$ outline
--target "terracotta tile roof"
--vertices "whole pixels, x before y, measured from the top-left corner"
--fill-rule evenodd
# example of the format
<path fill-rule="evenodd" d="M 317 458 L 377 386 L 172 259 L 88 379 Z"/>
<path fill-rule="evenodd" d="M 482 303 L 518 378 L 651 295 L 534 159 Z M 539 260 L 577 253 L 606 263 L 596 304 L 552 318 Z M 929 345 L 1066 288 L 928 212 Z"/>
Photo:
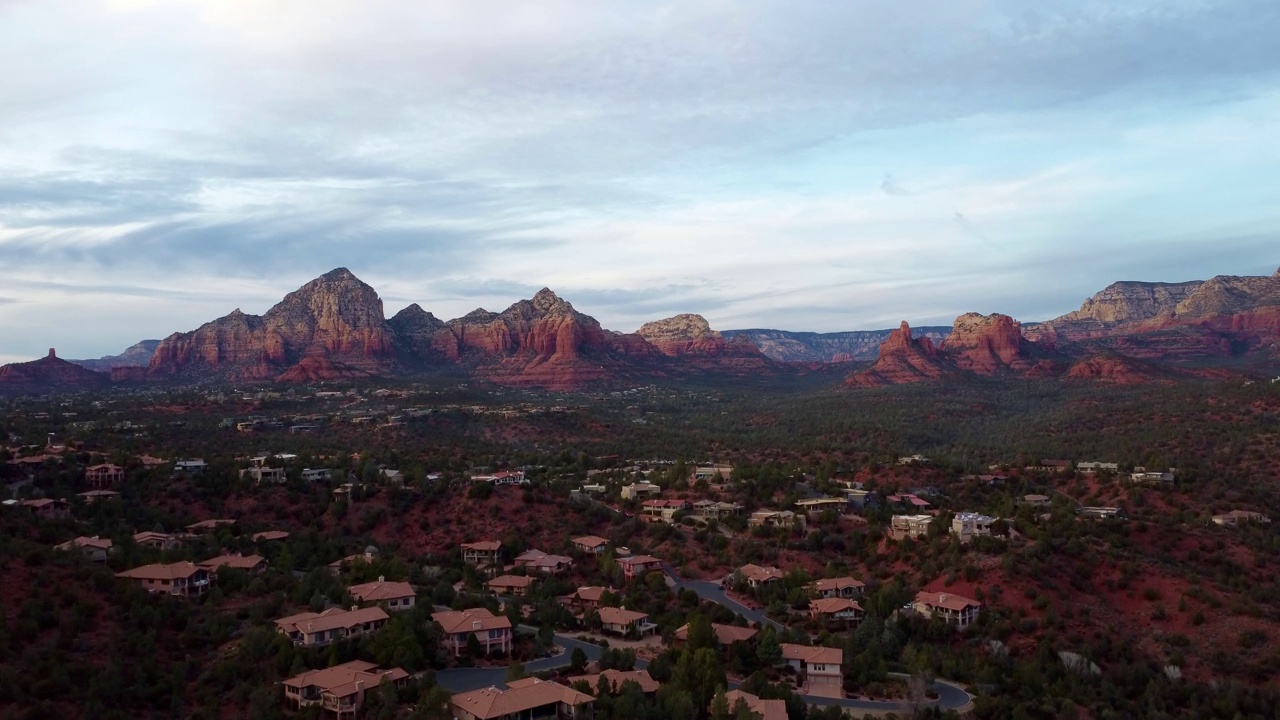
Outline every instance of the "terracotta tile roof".
<path fill-rule="evenodd" d="M 863 611 L 862 607 L 855 601 L 843 598 L 827 598 L 825 599 L 816 599 L 810 602 L 810 606 L 811 610 L 819 614 L 832 614 L 854 610 L 861 612 Z"/>
<path fill-rule="evenodd" d="M 534 578 L 526 576 L 508 575 L 504 575 L 492 579 L 486 583 L 489 588 L 494 590 L 502 588 L 515 588 L 526 589 L 536 582 Z"/>
<path fill-rule="evenodd" d="M 64 550 L 79 549 L 84 548 L 108 551 L 112 549 L 113 543 L 112 539 L 107 539 L 96 537 L 90 537 L 80 536 L 70 541 L 57 545 L 55 549 Z"/>
<path fill-rule="evenodd" d="M 358 692 L 356 682 L 361 682 L 366 690 L 376 688 L 384 679 L 394 682 L 408 677 L 408 673 L 402 669 L 378 670 L 376 664 L 360 661 L 353 661 L 325 669 L 306 672 L 283 681 L 286 686 L 301 689 L 313 687 L 337 697 L 345 697 Z"/>
<path fill-rule="evenodd" d="M 176 536 L 170 534 L 151 531 L 144 531 L 133 535 L 132 537 L 135 542 L 140 544 L 152 541 L 169 542 L 177 540 Z"/>
<path fill-rule="evenodd" d="M 117 574 L 117 577 L 148 580 L 163 580 L 186 579 L 200 572 L 207 572 L 207 569 L 186 561 L 169 564 L 151 564 L 131 569 Z"/>
<path fill-rule="evenodd" d="M 628 680 L 636 682 L 644 693 L 654 693 L 659 689 L 660 683 L 652 678 L 646 670 L 625 671 L 610 669 L 602 672 L 602 673 L 571 678 L 569 682 L 574 683 L 584 680 L 594 691 L 599 685 L 600 679 L 604 677 L 612 694 L 617 694 Z"/>
<path fill-rule="evenodd" d="M 784 660 L 800 660 L 810 664 L 825 664 L 838 665 L 842 663 L 843 653 L 841 649 L 816 646 L 806 646 L 786 643 L 782 643 L 781 647 Z"/>
<path fill-rule="evenodd" d="M 758 630 L 752 628 L 712 623 L 712 628 L 720 645 L 728 646 L 741 641 L 749 641 L 758 634 Z M 677 629 L 674 637 L 679 640 L 687 640 L 689 627 L 687 624 Z"/>
<path fill-rule="evenodd" d="M 749 581 L 760 582 L 766 582 L 783 579 L 784 573 L 777 568 L 771 567 L 763 567 L 752 564 L 748 564 L 739 569 L 740 574 Z"/>
<path fill-rule="evenodd" d="M 752 694 L 739 690 L 733 690 L 725 694 L 731 713 L 740 699 L 744 701 L 751 712 L 760 715 L 762 720 L 787 720 L 786 701 L 782 700 L 764 700 Z"/>
<path fill-rule="evenodd" d="M 592 602 L 600 602 L 603 593 L 608 589 L 600 586 L 589 586 L 587 587 L 580 587 L 571 597 L 581 601 Z"/>
<path fill-rule="evenodd" d="M 961 611 L 968 607 L 982 607 L 982 602 L 952 593 L 941 593 L 922 591 L 916 594 L 915 602 L 932 607 L 940 607 L 955 611 Z"/>
<path fill-rule="evenodd" d="M 845 576 L 846 577 L 830 578 L 817 580 L 813 584 L 814 589 L 820 592 L 838 591 L 848 588 L 865 588 L 865 583 L 851 577 Z"/>
<path fill-rule="evenodd" d="M 592 535 L 575 538 L 572 540 L 573 544 L 589 548 L 593 548 L 608 544 L 607 539 Z"/>
<path fill-rule="evenodd" d="M 603 624 L 614 625 L 630 625 L 645 620 L 649 616 L 645 613 L 628 610 L 622 608 L 602 607 L 598 611 L 600 619 Z"/>
<path fill-rule="evenodd" d="M 655 557 L 647 555 L 639 555 L 620 558 L 616 561 L 621 565 L 640 565 L 659 564 L 663 561 Z"/>
<path fill-rule="evenodd" d="M 484 631 L 512 627 L 510 620 L 505 616 L 495 616 L 485 608 L 476 608 L 471 610 L 457 611 L 445 611 L 432 614 L 432 620 L 440 625 L 447 634 Z"/>
<path fill-rule="evenodd" d="M 236 569 L 251 570 L 267 562 L 264 558 L 258 555 L 250 555 L 248 556 L 227 554 L 215 557 L 198 563 L 199 566 L 204 567 L 211 570 L 215 570 L 220 567 L 228 567 Z"/>
<path fill-rule="evenodd" d="M 251 540 L 255 542 L 266 541 L 274 541 L 287 539 L 289 537 L 289 533 L 284 531 L 265 531 L 253 534 Z"/>
<path fill-rule="evenodd" d="M 341 608 L 331 608 L 319 613 L 309 612 L 288 616 L 274 621 L 278 628 L 286 632 L 316 633 L 329 631 L 340 628 L 350 628 L 370 622 L 386 621 L 390 617 L 381 607 L 370 607 L 347 611 Z"/>
<path fill-rule="evenodd" d="M 186 529 L 191 531 L 200 530 L 211 530 L 226 525 L 233 525 L 237 521 L 233 519 L 209 519 L 188 525 Z"/>
<path fill-rule="evenodd" d="M 380 602 L 386 600 L 417 596 L 410 583 L 405 582 L 380 580 L 356 585 L 349 588 L 350 594 L 361 602 Z"/>
<path fill-rule="evenodd" d="M 106 490 L 91 490 L 83 492 L 77 494 L 77 496 L 87 498 L 112 497 L 120 495 L 120 493 L 116 491 Z"/>
<path fill-rule="evenodd" d="M 489 552 L 498 551 L 501 547 L 501 543 L 497 541 L 481 541 L 470 543 L 464 543 L 460 546 L 465 550 L 472 550 Z"/>
<path fill-rule="evenodd" d="M 594 701 L 594 697 L 553 682 L 539 680 L 534 677 L 508 683 L 509 689 L 503 690 L 491 687 L 453 695 L 450 703 L 452 707 L 462 710 L 480 720 L 488 720 L 521 713 L 552 704 L 580 705 Z"/>

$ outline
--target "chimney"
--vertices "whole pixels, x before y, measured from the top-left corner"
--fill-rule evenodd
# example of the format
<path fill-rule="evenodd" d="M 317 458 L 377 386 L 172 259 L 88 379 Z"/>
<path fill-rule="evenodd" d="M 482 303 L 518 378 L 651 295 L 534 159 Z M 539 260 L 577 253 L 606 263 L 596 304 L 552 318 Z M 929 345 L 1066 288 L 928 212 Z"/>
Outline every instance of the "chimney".
<path fill-rule="evenodd" d="M 478 621 L 473 621 L 472 626 L 473 624 L 473 630 L 477 631 L 481 629 L 482 623 L 483 622 L 476 620 Z"/>
<path fill-rule="evenodd" d="M 359 606 L 357 605 L 352 605 L 350 609 L 353 612 L 357 611 L 359 608 Z"/>
<path fill-rule="evenodd" d="M 385 582 L 385 576 L 380 575 L 378 578 L 378 582 L 381 583 Z"/>

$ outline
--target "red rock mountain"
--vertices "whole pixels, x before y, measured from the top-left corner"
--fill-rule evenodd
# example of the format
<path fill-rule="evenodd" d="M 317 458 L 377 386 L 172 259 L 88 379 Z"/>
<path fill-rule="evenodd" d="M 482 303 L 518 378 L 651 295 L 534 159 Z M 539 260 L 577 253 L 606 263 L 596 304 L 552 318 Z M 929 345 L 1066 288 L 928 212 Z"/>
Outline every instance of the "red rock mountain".
<path fill-rule="evenodd" d="M 1046 359 L 1047 349 L 1025 338 L 1019 322 L 1004 314 L 983 315 L 976 313 L 967 313 L 956 318 L 951 332 L 940 346 L 940 350 L 950 358 L 958 368 L 984 375 L 992 375 L 1003 372 L 1050 374 L 1054 369 L 1052 362 Z"/>
<path fill-rule="evenodd" d="M 50 349 L 46 357 L 30 362 L 8 364 L 0 368 L 0 391 L 11 392 L 35 392 L 55 390 L 88 390 L 101 388 L 110 385 L 110 378 L 107 374 L 92 371 L 57 357 L 54 349 Z"/>
<path fill-rule="evenodd" d="M 871 368 L 852 373 L 846 379 L 846 385 L 865 387 L 913 383 L 937 379 L 954 371 L 945 358 L 940 356 L 930 337 L 913 338 L 909 324 L 903 320 L 899 329 L 892 332 L 880 347 L 879 358 Z"/>
<path fill-rule="evenodd" d="M 150 376 L 181 375 L 188 377 L 213 376 L 234 379 L 288 379 L 339 377 L 387 370 L 395 352 L 393 333 L 383 317 L 382 302 L 375 291 L 342 267 L 311 281 L 290 294 L 260 317 L 242 313 L 239 309 L 192 332 L 172 334 L 161 342 L 150 361 Z"/>

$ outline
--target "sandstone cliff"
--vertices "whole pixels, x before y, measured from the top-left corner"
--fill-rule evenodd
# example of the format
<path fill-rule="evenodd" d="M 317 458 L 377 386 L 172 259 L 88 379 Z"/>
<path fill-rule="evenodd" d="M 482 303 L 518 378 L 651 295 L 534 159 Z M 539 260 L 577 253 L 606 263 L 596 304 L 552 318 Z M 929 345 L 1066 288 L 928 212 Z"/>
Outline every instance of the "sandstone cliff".
<path fill-rule="evenodd" d="M 892 332 L 881 345 L 877 361 L 871 368 L 852 373 L 844 380 L 847 385 L 865 387 L 914 383 L 940 378 L 952 370 L 945 359 L 941 357 L 931 339 L 927 337 L 914 338 L 909 324 L 903 320 L 899 329 Z"/>
<path fill-rule="evenodd" d="M 1001 314 L 983 315 L 976 313 L 967 313 L 956 318 L 951 332 L 939 349 L 952 360 L 958 368 L 985 375 L 990 375 L 1006 371 L 1044 375 L 1053 373 L 1056 367 L 1047 356 L 1048 350 L 1024 338 L 1020 323 L 1008 316 Z"/>
<path fill-rule="evenodd" d="M 89 390 L 105 387 L 111 383 L 108 375 L 90 370 L 57 357 L 55 350 L 51 349 L 46 357 L 33 361 L 0 366 L 0 392 L 16 393 L 37 392 L 56 390 Z"/>
<path fill-rule="evenodd" d="M 118 355 L 101 357 L 96 359 L 73 360 L 68 361 L 90 370 L 101 372 L 109 372 L 116 368 L 126 368 L 147 367 L 161 340 L 143 340 L 128 348 Z"/>
<path fill-rule="evenodd" d="M 799 363 L 835 363 L 870 360 L 875 360 L 878 356 L 880 346 L 894 330 L 853 331 L 825 333 L 799 332 L 771 329 L 724 330 L 723 335 L 726 339 L 749 338 L 764 355 L 776 361 Z M 928 337 L 936 344 L 944 340 L 951 331 L 951 327 L 941 326 L 912 327 L 913 337 L 917 338 Z"/>
<path fill-rule="evenodd" d="M 394 335 L 384 319 L 381 300 L 372 288 L 341 267 L 310 282 L 290 294 L 260 317 L 243 313 L 239 309 L 192 332 L 172 334 L 159 344 L 150 362 L 151 375 L 208 376 L 247 379 L 293 378 L 286 372 L 305 357 L 330 359 L 333 363 L 367 372 L 386 369 L 395 356 Z M 312 359 L 309 366 L 317 371 L 324 365 Z"/>

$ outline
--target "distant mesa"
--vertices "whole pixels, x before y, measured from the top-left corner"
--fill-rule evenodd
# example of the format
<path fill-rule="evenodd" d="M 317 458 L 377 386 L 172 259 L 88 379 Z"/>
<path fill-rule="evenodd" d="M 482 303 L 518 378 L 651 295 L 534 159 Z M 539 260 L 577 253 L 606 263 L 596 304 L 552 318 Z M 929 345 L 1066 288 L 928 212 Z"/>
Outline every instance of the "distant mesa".
<path fill-rule="evenodd" d="M 0 367 L 0 390 L 19 392 L 36 392 L 56 390 L 85 390 L 105 387 L 110 384 L 110 377 L 106 374 L 92 371 L 57 357 L 55 349 L 50 348 L 47 355 L 43 358 L 28 362 L 10 364 Z"/>

